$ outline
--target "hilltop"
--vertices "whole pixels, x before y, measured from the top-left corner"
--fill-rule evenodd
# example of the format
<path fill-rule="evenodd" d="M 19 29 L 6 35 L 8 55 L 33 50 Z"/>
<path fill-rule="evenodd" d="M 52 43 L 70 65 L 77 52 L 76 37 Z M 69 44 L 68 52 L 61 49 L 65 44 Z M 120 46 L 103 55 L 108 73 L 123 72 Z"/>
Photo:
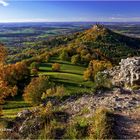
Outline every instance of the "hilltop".
<path fill-rule="evenodd" d="M 9 49 L 8 63 L 14 63 L 21 60 L 30 58 L 35 56 L 38 55 L 46 50 L 52 51 L 52 49 L 56 48 L 65 48 L 69 49 L 71 47 L 76 50 L 78 48 L 85 48 L 85 50 L 89 50 L 89 52 L 93 59 L 98 59 L 111 61 L 114 64 L 118 64 L 120 60 L 128 57 L 139 56 L 140 54 L 140 39 L 131 37 L 118 33 L 113 30 L 110 29 L 103 25 L 95 24 L 89 29 L 87 29 L 80 31 L 75 30 L 74 34 L 73 32 L 72 32 L 68 34 L 65 34 L 52 37 L 47 36 L 40 40 L 36 41 L 29 42 L 23 43 L 24 47 L 7 48 Z"/>
<path fill-rule="evenodd" d="M 97 24 L 95 25 L 91 28 L 90 29 L 85 31 L 78 36 L 77 39 L 79 39 L 84 42 L 94 42 L 106 45 L 110 45 L 110 46 L 114 44 L 114 45 L 117 44 L 117 45 L 121 44 L 131 48 L 138 49 L 140 49 L 140 39 L 129 37 L 115 32 L 107 28 L 103 25 L 99 25 Z"/>
<path fill-rule="evenodd" d="M 71 40 L 64 44 L 66 44 L 66 46 L 72 46 L 76 47 L 79 46 L 83 46 L 88 49 L 92 52 L 92 55 L 98 55 L 98 59 L 99 58 L 107 59 L 115 63 L 117 63 L 119 62 L 121 58 L 126 58 L 132 56 L 136 56 L 140 55 L 140 39 L 126 36 L 115 32 L 109 29 L 102 25 L 96 24 L 91 28 L 82 32 L 76 33 L 72 35 L 67 37 L 67 40 Z"/>

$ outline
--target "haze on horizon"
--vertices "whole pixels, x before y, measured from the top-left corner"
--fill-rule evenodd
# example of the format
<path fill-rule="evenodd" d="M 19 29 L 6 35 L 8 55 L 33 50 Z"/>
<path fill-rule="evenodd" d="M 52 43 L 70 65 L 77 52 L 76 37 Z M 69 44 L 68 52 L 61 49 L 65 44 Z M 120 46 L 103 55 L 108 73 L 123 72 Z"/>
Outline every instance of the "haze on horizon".
<path fill-rule="evenodd" d="M 0 13 L 2 13 L 0 17 L 0 22 L 78 22 L 82 21 L 86 22 L 90 21 L 95 22 L 140 22 L 140 14 L 139 16 L 140 10 L 140 1 L 88 1 L 41 1 L 37 0 L 33 1 L 25 1 L 5 0 L 0 0 Z"/>

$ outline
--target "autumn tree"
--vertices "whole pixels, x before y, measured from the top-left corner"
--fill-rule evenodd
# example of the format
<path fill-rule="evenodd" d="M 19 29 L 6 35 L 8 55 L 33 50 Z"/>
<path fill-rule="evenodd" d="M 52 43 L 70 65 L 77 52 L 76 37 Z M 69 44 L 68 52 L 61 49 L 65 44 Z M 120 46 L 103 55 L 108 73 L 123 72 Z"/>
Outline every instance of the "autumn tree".
<path fill-rule="evenodd" d="M 52 83 L 50 82 L 48 77 L 44 76 L 40 76 L 36 78 L 33 78 L 27 87 L 25 88 L 23 96 L 25 101 L 32 104 L 33 105 L 37 105 L 41 103 L 41 99 L 42 95 L 45 91 L 51 87 Z"/>
<path fill-rule="evenodd" d="M 15 96 L 17 93 L 17 86 L 11 86 L 6 83 L 8 82 L 6 82 L 1 79 L 0 80 L 0 104 L 4 104 L 5 102 L 6 97 L 11 96 Z"/>
<path fill-rule="evenodd" d="M 80 54 L 83 49 L 84 51 L 85 47 L 83 46 L 79 46 L 81 47 L 76 48 L 76 52 Z"/>
<path fill-rule="evenodd" d="M 112 68 L 112 66 L 111 62 L 107 61 L 99 60 L 92 60 L 92 62 L 91 60 L 87 69 L 84 73 L 84 79 L 87 80 L 91 79 L 94 80 L 97 73 L 105 70 L 108 69 Z"/>
<path fill-rule="evenodd" d="M 4 104 L 7 97 L 15 96 L 18 92 L 19 91 L 18 88 L 20 81 L 21 83 L 21 80 L 23 85 L 24 80 L 30 76 L 30 72 L 25 62 L 18 62 L 14 64 L 5 64 L 6 55 L 7 53 L 6 54 L 6 49 L 2 46 L 0 46 L 0 104 Z"/>
<path fill-rule="evenodd" d="M 76 64 L 80 62 L 80 57 L 77 53 L 77 55 L 73 55 L 71 58 L 71 62 L 72 64 Z"/>
<path fill-rule="evenodd" d="M 0 44 L 0 64 L 6 63 L 5 62 L 7 55 L 7 51 L 3 44 Z"/>
<path fill-rule="evenodd" d="M 92 80 L 93 79 L 92 70 L 88 68 L 84 71 L 84 75 L 82 76 L 84 76 L 84 80 L 88 81 L 86 80 Z"/>
<path fill-rule="evenodd" d="M 2 107 L 0 107 L 0 116 L 2 116 Z"/>
<path fill-rule="evenodd" d="M 76 54 L 76 50 L 73 45 L 69 44 L 68 45 L 66 48 L 66 50 L 71 57 L 73 54 Z"/>
<path fill-rule="evenodd" d="M 93 74 L 94 76 L 100 71 L 106 70 L 107 69 L 111 69 L 112 67 L 112 66 L 111 62 L 107 61 L 100 60 L 102 61 L 98 60 L 93 60 L 92 63 L 93 70 Z"/>
<path fill-rule="evenodd" d="M 25 64 L 27 63 L 21 62 L 17 62 L 15 65 L 16 72 L 18 75 L 17 81 L 18 79 L 18 81 L 24 79 L 28 78 L 30 75 L 30 71 L 27 65 Z"/>
<path fill-rule="evenodd" d="M 9 85 L 15 85 L 19 82 L 26 79 L 30 76 L 30 71 L 27 66 L 26 63 L 22 62 L 18 62 L 15 64 L 6 65 L 4 71 L 5 71 L 3 75 L 3 80 L 4 78 L 6 82 L 7 81 Z"/>
<path fill-rule="evenodd" d="M 10 65 L 6 65 L 5 62 L 7 54 L 7 52 L 3 45 L 0 45 L 0 104 L 3 104 L 5 102 L 5 98 L 9 96 L 14 96 L 17 92 L 17 87 L 14 83 L 12 86 L 9 82 L 9 75 L 10 77 L 12 73 L 11 69 L 12 71 L 11 67 L 8 66 Z"/>
<path fill-rule="evenodd" d="M 59 63 L 56 63 L 52 64 L 52 71 L 60 71 L 61 65 Z"/>
<path fill-rule="evenodd" d="M 30 74 L 29 71 L 28 67 L 22 62 L 17 62 L 19 63 L 6 65 L 1 65 L 0 70 L 0 102 L 1 104 L 4 103 L 5 99 L 9 96 L 13 96 L 17 94 L 18 89 L 18 85 L 21 80 L 23 80 L 29 77 Z"/>

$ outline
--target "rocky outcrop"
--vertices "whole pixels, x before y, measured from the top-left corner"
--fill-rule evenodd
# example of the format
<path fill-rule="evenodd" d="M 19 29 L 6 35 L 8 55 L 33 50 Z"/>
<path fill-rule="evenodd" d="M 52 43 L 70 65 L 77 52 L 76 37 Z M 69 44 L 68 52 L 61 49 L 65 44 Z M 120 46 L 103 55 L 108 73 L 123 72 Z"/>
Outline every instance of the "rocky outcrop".
<path fill-rule="evenodd" d="M 119 66 L 115 67 L 111 70 L 109 72 L 110 76 L 111 74 L 112 79 L 112 83 L 114 84 L 118 83 L 116 84 L 123 84 L 132 86 L 137 85 L 139 86 L 140 84 L 140 57 L 132 57 L 130 58 L 124 59 L 123 58 L 119 64 Z"/>
<path fill-rule="evenodd" d="M 140 103 L 140 90 L 134 91 L 132 91 L 120 88 L 115 88 L 111 91 L 100 91 L 94 95 L 84 95 L 78 99 L 76 100 L 70 100 L 63 103 L 62 108 L 72 116 L 72 117 L 79 116 L 83 115 L 84 117 L 88 117 L 94 114 L 94 112 L 97 108 L 104 107 L 114 111 L 121 112 L 132 110 L 138 107 L 139 107 Z"/>

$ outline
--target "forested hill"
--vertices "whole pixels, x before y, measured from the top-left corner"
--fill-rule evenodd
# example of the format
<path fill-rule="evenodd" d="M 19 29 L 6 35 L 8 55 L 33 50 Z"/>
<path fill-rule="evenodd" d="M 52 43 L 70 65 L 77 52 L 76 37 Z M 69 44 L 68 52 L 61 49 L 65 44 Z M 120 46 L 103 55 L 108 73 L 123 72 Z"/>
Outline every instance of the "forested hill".
<path fill-rule="evenodd" d="M 130 37 L 116 33 L 107 28 L 106 28 L 102 25 L 96 25 L 91 28 L 92 29 L 86 30 L 87 31 L 81 33 L 77 38 L 77 40 L 79 40 L 83 42 L 84 43 L 92 42 L 105 45 L 110 45 L 110 46 L 114 44 L 115 45 L 124 45 L 132 48 L 139 49 L 140 49 L 140 39 Z"/>
<path fill-rule="evenodd" d="M 129 37 L 115 32 L 109 29 L 104 27 L 103 25 L 97 25 L 99 24 L 95 25 L 92 28 L 76 34 L 74 34 L 67 38 L 68 41 L 71 37 L 71 40 L 67 42 L 67 46 L 79 47 L 81 46 L 86 48 L 92 52 L 93 56 L 95 51 L 97 56 L 97 51 L 98 53 L 98 58 L 100 58 L 102 57 L 107 59 L 113 62 L 119 62 L 121 58 L 126 58 L 132 56 L 136 56 L 140 55 L 140 39 L 136 38 Z"/>
<path fill-rule="evenodd" d="M 109 29 L 102 25 L 97 24 L 90 28 L 90 29 L 79 32 L 73 33 L 66 35 L 62 35 L 48 39 L 36 42 L 30 43 L 26 46 L 25 44 L 24 48 L 15 48 L 16 51 L 9 51 L 10 53 L 8 60 L 9 63 L 13 63 L 36 56 L 36 54 L 38 55 L 43 52 L 47 49 L 51 52 L 55 49 L 58 53 L 58 48 L 64 48 L 67 50 L 69 57 L 76 54 L 80 55 L 80 57 L 88 57 L 88 60 L 94 60 L 92 59 L 103 60 L 108 60 L 115 64 L 118 64 L 122 58 L 125 58 L 135 56 L 140 56 L 140 39 L 138 38 L 134 38 L 130 37 L 117 33 L 112 30 Z M 77 49 L 81 51 L 77 52 Z M 20 49 L 20 51 L 17 50 Z"/>

